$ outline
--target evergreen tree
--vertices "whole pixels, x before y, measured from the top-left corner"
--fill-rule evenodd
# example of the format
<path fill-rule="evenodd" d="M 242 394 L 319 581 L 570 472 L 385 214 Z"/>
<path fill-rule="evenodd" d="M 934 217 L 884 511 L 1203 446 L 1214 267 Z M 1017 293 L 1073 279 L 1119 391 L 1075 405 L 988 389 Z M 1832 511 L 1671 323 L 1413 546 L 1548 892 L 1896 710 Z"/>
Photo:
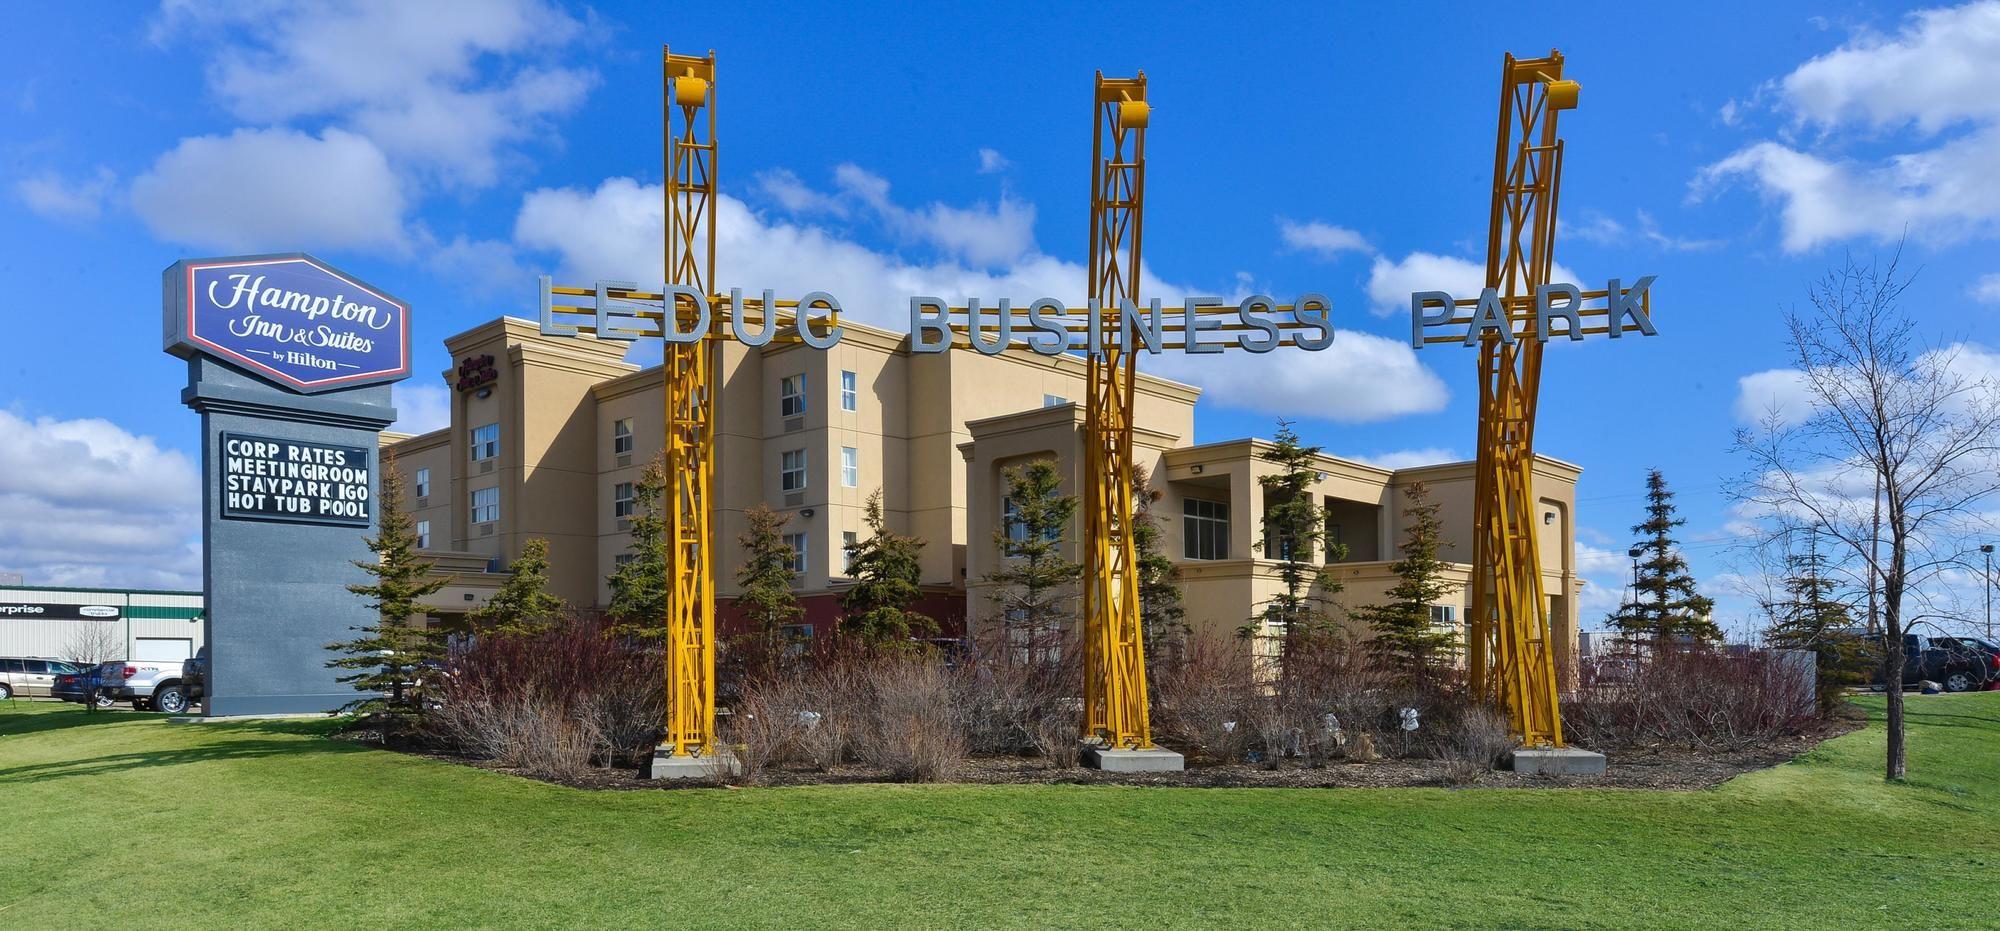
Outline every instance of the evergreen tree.
<path fill-rule="evenodd" d="M 760 504 L 744 512 L 749 528 L 738 537 L 746 556 L 735 576 L 742 592 L 735 602 L 768 643 L 776 643 L 784 626 L 795 622 L 805 613 L 793 591 L 795 551 L 784 541 L 781 530 L 790 518 Z"/>
<path fill-rule="evenodd" d="M 1404 489 L 1409 526 L 1399 550 L 1403 557 L 1391 567 L 1399 581 L 1387 591 L 1389 603 L 1359 608 L 1354 614 L 1371 628 L 1374 648 L 1406 677 L 1418 679 L 1427 677 L 1449 663 L 1458 639 L 1456 632 L 1435 627 L 1432 622 L 1432 606 L 1457 591 L 1460 586 L 1444 578 L 1445 564 L 1439 557 L 1442 529 L 1438 504 L 1431 499 L 1423 482 L 1413 482 Z"/>
<path fill-rule="evenodd" d="M 1852 606 L 1836 598 L 1837 583 L 1826 575 L 1826 557 L 1817 550 L 1817 534 L 1813 534 L 1805 553 L 1787 556 L 1788 574 L 1783 584 L 1787 599 L 1764 606 L 1774 621 L 1766 631 L 1766 643 L 1775 648 L 1806 650 L 1815 653 L 1818 701 L 1822 711 L 1832 710 L 1841 700 L 1850 686 L 1866 685 L 1870 680 L 1870 662 L 1863 638 L 1857 632 Z"/>
<path fill-rule="evenodd" d="M 350 684 L 364 696 L 346 704 L 342 710 L 403 715 L 423 711 L 426 664 L 436 665 L 447 658 L 447 634 L 442 628 L 413 622 L 423 611 L 420 600 L 442 589 L 448 580 L 427 578 L 433 563 L 418 558 L 414 522 L 403 508 L 404 486 L 400 471 L 388 456 L 380 460 L 380 492 L 377 499 L 378 534 L 366 543 L 377 559 L 372 562 L 358 561 L 354 564 L 374 578 L 371 584 L 348 585 L 350 592 L 371 599 L 369 607 L 378 612 L 377 624 L 350 628 L 359 635 L 353 640 L 326 645 L 339 656 L 327 662 L 328 667 L 352 671 L 337 680 Z"/>
<path fill-rule="evenodd" d="M 1693 642 L 1718 643 L 1723 638 L 1719 629 L 1709 617 L 1714 602 L 1699 594 L 1686 562 L 1676 548 L 1672 532 L 1687 521 L 1675 516 L 1674 496 L 1658 469 L 1650 470 L 1647 481 L 1647 520 L 1631 529 L 1640 539 L 1636 545 L 1648 554 L 1640 564 L 1633 598 L 1608 618 L 1610 623 L 1629 637 L 1650 642 Z"/>
<path fill-rule="evenodd" d="M 1322 448 L 1302 445 L 1290 421 L 1280 420 L 1272 447 L 1259 456 L 1279 468 L 1278 472 L 1257 478 L 1265 493 L 1266 505 L 1262 521 L 1263 539 L 1255 546 L 1268 559 L 1278 559 L 1281 591 L 1267 602 L 1257 616 L 1267 628 L 1277 628 L 1282 636 L 1281 657 L 1290 655 L 1299 638 L 1327 626 L 1326 597 L 1339 592 L 1342 586 L 1312 557 L 1316 546 L 1326 545 L 1330 563 L 1345 558 L 1345 546 L 1327 541 L 1324 512 L 1308 489 L 1317 479 L 1317 461 Z"/>
<path fill-rule="evenodd" d="M 926 542 L 918 538 L 896 534 L 886 528 L 880 488 L 866 502 L 865 520 L 872 534 L 845 548 L 854 585 L 841 595 L 843 618 L 842 630 L 873 646 L 894 643 L 937 629 L 933 619 L 908 609 L 921 594 L 921 554 Z"/>
<path fill-rule="evenodd" d="M 1152 487 L 1145 469 L 1134 467 L 1135 496 L 1133 537 L 1138 568 L 1142 633 L 1150 664 L 1157 665 L 1176 653 L 1188 634 L 1178 567 L 1163 549 L 1162 531 L 1152 510 L 1164 496 Z"/>
<path fill-rule="evenodd" d="M 1075 585 L 1082 575 L 1082 565 L 1068 558 L 1068 531 L 1078 506 L 1075 496 L 1059 494 L 1060 475 L 1053 461 L 1039 460 L 1003 470 L 1012 511 L 1009 523 L 994 534 L 1002 559 L 1001 567 L 984 578 L 995 585 L 989 596 L 1000 608 L 1012 642 L 1026 641 L 1031 658 L 1059 644 L 1066 625 L 1074 619 Z"/>
<path fill-rule="evenodd" d="M 468 613 L 467 618 L 477 633 L 496 635 L 531 635 L 550 629 L 568 608 L 562 599 L 548 591 L 548 541 L 541 538 L 530 538 L 525 542 L 521 556 L 512 563 L 510 577 L 485 603 Z"/>
<path fill-rule="evenodd" d="M 656 457 L 645 469 L 634 490 L 634 511 L 630 519 L 631 542 L 628 547 L 633 558 L 620 565 L 609 578 L 611 597 L 606 613 L 614 620 L 613 630 L 619 634 L 663 639 L 665 632 L 670 560 L 666 514 L 662 506 L 669 482 L 663 457 Z"/>

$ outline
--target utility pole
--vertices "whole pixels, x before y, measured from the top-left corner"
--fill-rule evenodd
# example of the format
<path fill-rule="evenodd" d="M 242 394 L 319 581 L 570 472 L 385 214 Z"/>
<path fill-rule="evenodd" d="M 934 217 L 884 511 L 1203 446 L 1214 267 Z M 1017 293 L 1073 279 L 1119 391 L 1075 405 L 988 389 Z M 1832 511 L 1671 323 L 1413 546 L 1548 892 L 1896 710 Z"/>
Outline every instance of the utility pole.
<path fill-rule="evenodd" d="M 1992 613 L 1992 555 L 1995 549 L 1993 544 L 1985 544 L 1980 547 L 1985 562 L 1983 582 L 1985 605 L 1985 632 L 1986 638 L 1990 643 L 1994 636 Z"/>

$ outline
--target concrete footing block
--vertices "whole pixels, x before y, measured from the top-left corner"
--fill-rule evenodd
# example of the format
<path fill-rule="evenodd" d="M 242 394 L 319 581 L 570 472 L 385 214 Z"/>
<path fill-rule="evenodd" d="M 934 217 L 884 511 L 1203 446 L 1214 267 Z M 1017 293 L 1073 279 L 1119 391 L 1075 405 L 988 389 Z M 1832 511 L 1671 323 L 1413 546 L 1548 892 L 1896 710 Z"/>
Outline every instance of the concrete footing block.
<path fill-rule="evenodd" d="M 1605 775 L 1607 762 L 1603 754 L 1578 748 L 1522 748 L 1514 751 L 1510 758 L 1510 766 L 1513 771 L 1524 774 L 1562 776 L 1569 775 L 1598 776 Z"/>
<path fill-rule="evenodd" d="M 658 780 L 719 779 L 740 774 L 742 770 L 741 764 L 733 755 L 726 753 L 713 753 L 702 756 L 675 755 L 668 751 L 656 751 L 641 772 L 641 778 Z"/>
<path fill-rule="evenodd" d="M 1136 749 L 1112 749 L 1089 744 L 1082 750 L 1081 760 L 1083 765 L 1106 772 L 1130 773 L 1145 772 L 1179 772 L 1185 769 L 1184 757 L 1179 753 L 1161 748 Z"/>

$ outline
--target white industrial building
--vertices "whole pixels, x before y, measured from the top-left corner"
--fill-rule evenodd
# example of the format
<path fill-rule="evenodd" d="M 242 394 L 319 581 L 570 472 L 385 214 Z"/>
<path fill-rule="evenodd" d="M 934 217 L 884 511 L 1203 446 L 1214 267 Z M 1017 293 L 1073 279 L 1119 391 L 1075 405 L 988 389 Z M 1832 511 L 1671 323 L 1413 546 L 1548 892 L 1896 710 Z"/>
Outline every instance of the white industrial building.
<path fill-rule="evenodd" d="M 186 659 L 203 644 L 203 597 L 200 592 L 12 586 L 0 586 L 0 657 L 98 661 L 120 660 L 169 661 Z"/>

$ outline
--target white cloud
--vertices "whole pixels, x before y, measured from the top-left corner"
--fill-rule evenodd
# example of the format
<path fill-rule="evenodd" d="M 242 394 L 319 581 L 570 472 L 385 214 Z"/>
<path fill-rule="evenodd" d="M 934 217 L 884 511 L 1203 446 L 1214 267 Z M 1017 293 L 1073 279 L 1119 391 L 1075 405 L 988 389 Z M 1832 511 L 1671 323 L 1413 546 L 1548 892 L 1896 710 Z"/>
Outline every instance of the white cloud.
<path fill-rule="evenodd" d="M 1802 371 L 1787 368 L 1762 371 L 1738 378 L 1738 396 L 1734 405 L 1735 417 L 1745 425 L 1761 425 L 1774 416 L 1778 425 L 1790 425 L 1798 423 L 1810 415 L 1816 404 Z"/>
<path fill-rule="evenodd" d="M 1012 163 L 1001 153 L 991 148 L 982 148 L 978 150 L 979 170 L 981 174 L 990 174 L 1002 172 L 1011 167 Z"/>
<path fill-rule="evenodd" d="M 1332 259 L 1345 252 L 1372 254 L 1374 250 L 1364 237 L 1354 230 L 1318 221 L 1299 222 L 1280 217 L 1278 221 L 1280 238 L 1289 250 L 1311 252 L 1323 259 Z"/>
<path fill-rule="evenodd" d="M 582 23 L 540 0 L 458 0 L 418 3 L 383 0 L 285 4 L 168 0 L 155 30 L 156 41 L 187 35 L 216 47 L 207 75 L 210 86 L 239 118 L 264 124 L 322 117 L 367 136 L 393 158 L 460 185 L 483 186 L 497 181 L 505 148 L 543 131 L 547 118 L 572 110 L 596 80 L 591 71 L 558 65 L 553 56 L 583 32 Z"/>
<path fill-rule="evenodd" d="M 15 185 L 15 193 L 31 211 L 48 219 L 75 222 L 96 220 L 115 187 L 116 175 L 107 167 L 99 166 L 94 174 L 79 180 L 68 179 L 52 171 L 47 171 L 18 180 Z"/>
<path fill-rule="evenodd" d="M 1852 121 L 1887 129 L 1914 122 L 1921 131 L 1932 134 L 1958 121 L 1987 122 L 2000 117 L 2000 94 L 1995 93 L 1996 77 L 2000 77 L 2000 2 L 1976 2 L 1953 8 L 1923 10 L 1914 13 L 1895 37 L 1863 32 L 1841 48 L 1807 62 L 1782 79 L 1779 86 L 1800 117 L 1828 127 Z"/>
<path fill-rule="evenodd" d="M 132 206 L 158 238 L 202 248 L 234 252 L 297 249 L 352 249 L 401 253 L 408 245 L 402 222 L 405 203 L 402 187 L 383 155 L 367 138 L 330 128 L 317 138 L 287 129 L 240 129 L 229 135 L 186 138 L 132 182 Z"/>
<path fill-rule="evenodd" d="M 1740 378 L 1734 412 L 1739 421 L 1747 425 L 1761 427 L 1775 414 L 1778 428 L 1797 426 L 1819 409 L 1820 400 L 1804 372 L 1790 367 L 1754 373 Z M 1927 351 L 1911 363 L 1908 372 L 1934 373 L 1959 381 L 1968 386 L 1984 385 L 1986 390 L 2000 390 L 2000 353 L 1974 343 L 1958 342 Z M 1867 390 L 1858 384 L 1851 389 L 1858 394 Z"/>
<path fill-rule="evenodd" d="M 450 422 L 451 396 L 444 386 L 429 384 L 413 384 L 406 381 L 392 386 L 392 404 L 396 409 L 398 418 L 390 429 L 397 432 L 416 434 L 426 433 L 448 426 Z"/>
<path fill-rule="evenodd" d="M 1440 378 L 1420 362 L 1406 343 L 1355 330 L 1341 330 L 1328 349 L 1311 353 L 1289 348 L 1261 356 L 1239 351 L 1209 356 L 1190 356 L 1176 351 L 1141 358 L 1140 369 L 1203 387 L 1205 399 L 1224 407 L 1277 415 L 1312 417 L 1346 423 L 1374 422 L 1444 409 L 1450 394 Z"/>
<path fill-rule="evenodd" d="M 927 263 L 876 251 L 815 226 L 764 217 L 727 194 L 718 199 L 718 284 L 794 295 L 823 289 L 839 297 L 848 318 L 898 332 L 907 332 L 909 296 L 935 295 L 949 300 L 1052 297 L 1075 302 L 1087 276 L 1081 265 L 1042 254 L 1030 240 L 1016 260 L 997 267 L 972 267 L 950 255 Z M 1175 352 L 1141 362 L 1149 371 L 1202 386 L 1213 404 L 1252 410 L 1296 413 L 1345 422 L 1364 422 L 1441 409 L 1449 396 L 1443 384 L 1402 342 L 1344 329 L 1329 350 L 1255 356 L 1239 352 L 1190 360 Z M 585 282 L 599 278 L 661 281 L 663 213 L 660 187 L 615 177 L 588 191 L 567 188 L 535 190 L 525 198 L 514 229 L 518 246 L 559 255 L 563 274 Z M 1143 269 L 1141 291 L 1173 306 L 1198 289 L 1161 281 Z M 846 186 L 856 196 L 887 197 L 887 183 L 859 169 L 849 174 Z"/>
<path fill-rule="evenodd" d="M 31 420 L 0 409 L 0 434 L 9 438 L 0 448 L 0 569 L 22 573 L 31 584 L 195 588 L 200 580 L 199 533 L 201 498 L 197 468 L 187 457 L 102 419 L 57 420 L 45 417 Z"/>
<path fill-rule="evenodd" d="M 1907 234 L 1943 241 L 1990 234 L 2000 226 L 2000 179 L 1991 168 L 2000 158 L 2000 52 L 2000 1 L 1913 13 L 1894 37 L 1864 31 L 1836 50 L 1806 62 L 1777 82 L 1777 91 L 1798 124 L 1819 129 L 1821 149 L 1808 150 L 1777 140 L 1756 142 L 1701 170 L 1690 187 L 1697 200 L 1728 180 L 1747 177 L 1765 198 L 1782 201 L 1782 248 L 1796 254 L 1826 243 L 1859 236 L 1892 239 Z M 1877 135 L 1897 144 L 1963 127 L 1963 133 L 1926 149 L 1896 153 L 1878 161 L 1836 155 L 1832 148 L 1847 135 Z M 1905 126 L 1916 131 L 1899 138 Z"/>
<path fill-rule="evenodd" d="M 1574 226 L 1565 223 L 1561 225 L 1560 236 L 1573 235 L 1586 241 L 1609 246 L 1623 246 L 1644 243 L 1666 251 L 1700 251 L 1715 248 L 1722 244 L 1720 240 L 1684 238 L 1670 235 L 1662 231 L 1656 219 L 1646 210 L 1634 210 L 1636 225 L 1629 226 L 1599 211 L 1587 209 L 1582 212 L 1582 222 Z"/>
<path fill-rule="evenodd" d="M 2000 303 L 2000 273 L 1989 273 L 1978 278 L 1971 289 L 1972 296 L 1981 303 L 1995 304 Z"/>
<path fill-rule="evenodd" d="M 756 178 L 759 189 L 787 211 L 796 214 L 827 214 L 844 218 L 863 212 L 900 240 L 924 244 L 954 258 L 988 268 L 1012 263 L 1035 252 L 1034 225 L 1036 214 L 1034 206 L 1003 193 L 997 203 L 978 202 L 962 207 L 935 202 L 913 209 L 898 204 L 891 198 L 889 181 L 852 163 L 844 163 L 834 169 L 835 192 L 823 192 L 812 188 L 787 169 L 762 172 Z"/>
<path fill-rule="evenodd" d="M 1355 455 L 1343 457 L 1385 469 L 1396 470 L 1446 463 L 1462 461 L 1466 458 L 1451 449 L 1443 447 L 1425 447 L 1390 451 L 1367 455 Z"/>
<path fill-rule="evenodd" d="M 523 288 L 532 286 L 534 278 L 520 264 L 514 247 L 510 242 L 495 240 L 473 240 L 461 234 L 448 242 L 426 241 L 426 264 L 439 275 L 461 283 L 475 295 L 519 295 Z"/>
<path fill-rule="evenodd" d="M 1461 258 L 1413 251 L 1398 261 L 1379 255 L 1373 261 L 1367 286 L 1371 312 L 1384 317 L 1409 313 L 1412 292 L 1427 290 L 1443 290 L 1457 297 L 1476 297 L 1484 288 L 1485 268 L 1483 263 Z M 1551 281 L 1576 283 L 1589 290 L 1599 286 L 1582 280 L 1575 272 L 1557 263 L 1551 269 Z"/>
<path fill-rule="evenodd" d="M 1603 625 L 1603 617 L 1615 611 L 1622 603 L 1626 594 L 1625 586 L 1630 578 L 1630 560 L 1626 553 L 1602 548 L 1580 541 L 1574 546 L 1578 575 L 1586 581 L 1578 605 L 1579 629 L 1600 629 Z"/>

